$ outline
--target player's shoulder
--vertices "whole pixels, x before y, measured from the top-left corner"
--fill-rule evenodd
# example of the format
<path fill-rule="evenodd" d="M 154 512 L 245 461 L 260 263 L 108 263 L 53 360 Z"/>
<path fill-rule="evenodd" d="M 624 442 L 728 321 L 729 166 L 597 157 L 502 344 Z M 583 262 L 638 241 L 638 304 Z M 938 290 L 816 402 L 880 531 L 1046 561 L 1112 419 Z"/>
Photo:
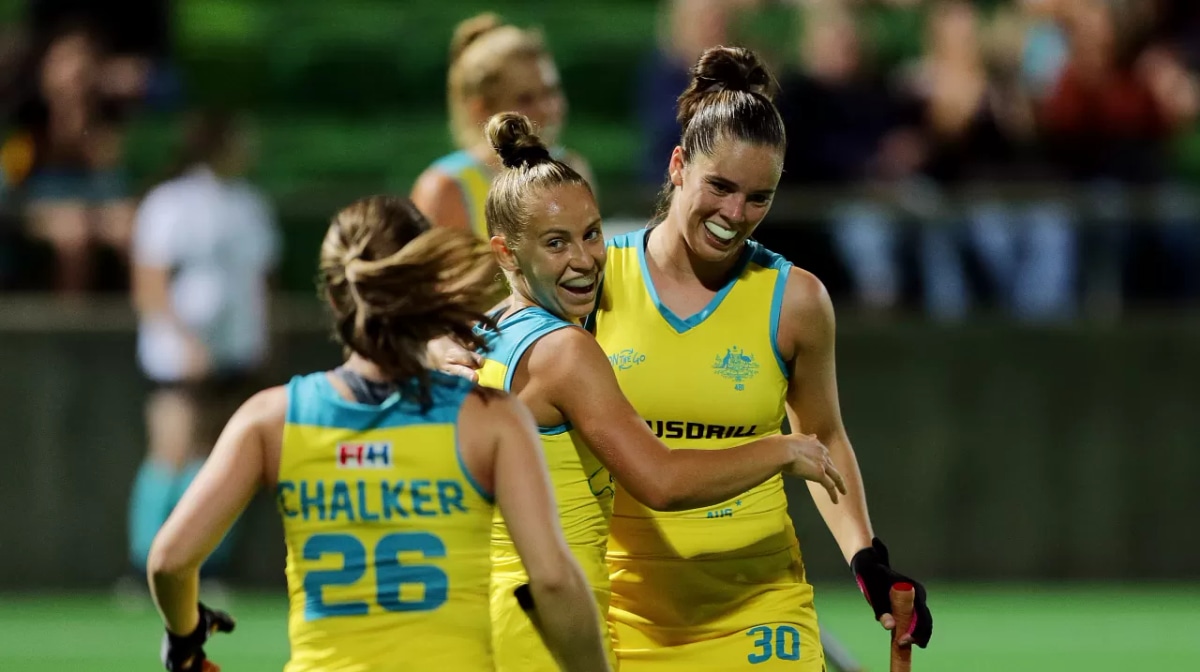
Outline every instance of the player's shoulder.
<path fill-rule="evenodd" d="M 547 334 L 572 324 L 538 306 L 529 306 L 521 309 L 500 319 L 496 325 L 489 327 L 477 327 L 477 331 L 481 332 L 485 339 L 485 353 L 488 358 L 511 363 L 522 356 L 527 349 Z"/>
<path fill-rule="evenodd" d="M 470 153 L 464 150 L 458 150 L 445 155 L 437 159 L 426 169 L 425 173 L 434 172 L 439 172 L 448 176 L 453 176 L 468 168 L 478 165 L 478 160 Z"/>
<path fill-rule="evenodd" d="M 832 312 L 831 302 L 827 289 L 821 280 L 813 273 L 805 269 L 794 266 L 790 266 L 787 270 L 787 275 L 784 296 L 784 307 L 791 311 L 805 313 L 817 313 Z"/>
<path fill-rule="evenodd" d="M 435 162 L 424 170 L 418 177 L 413 187 L 412 193 L 415 200 L 420 195 L 433 196 L 456 192 L 460 190 L 456 175 L 457 171 L 449 169 L 439 162 Z"/>
<path fill-rule="evenodd" d="M 545 381 L 562 380 L 575 380 L 586 376 L 592 367 L 608 366 L 607 358 L 593 335 L 581 326 L 571 323 L 567 323 L 545 334 L 529 347 L 525 358 L 530 377 Z"/>
<path fill-rule="evenodd" d="M 468 228 L 470 223 L 468 214 L 463 203 L 464 192 L 457 176 L 457 171 L 449 170 L 445 165 L 435 162 L 420 175 L 414 184 L 410 194 L 411 199 L 418 209 L 436 225 L 458 228 Z"/>
<path fill-rule="evenodd" d="M 793 266 L 788 270 L 779 317 L 779 332 L 781 343 L 790 342 L 809 346 L 831 343 L 835 328 L 835 316 L 831 299 L 823 282 L 814 274 L 804 269 Z"/>
<path fill-rule="evenodd" d="M 541 346 L 544 351 L 558 353 L 564 353 L 585 352 L 599 347 L 594 337 L 579 325 L 560 320 L 553 330 L 547 333 L 539 339 L 537 345 Z"/>
<path fill-rule="evenodd" d="M 244 402 L 235 413 L 230 422 L 239 422 L 266 435 L 281 431 L 286 421 L 289 403 L 289 387 L 280 385 L 267 388 L 256 393 Z"/>
<path fill-rule="evenodd" d="M 282 408 L 286 408 L 288 397 L 288 387 L 283 385 L 277 385 L 260 390 L 244 402 L 242 408 L 246 409 L 248 413 L 268 415 L 278 412 Z"/>
<path fill-rule="evenodd" d="M 516 397 L 503 390 L 472 384 L 463 401 L 460 411 L 459 424 L 471 426 L 492 426 L 521 420 L 524 406 Z"/>

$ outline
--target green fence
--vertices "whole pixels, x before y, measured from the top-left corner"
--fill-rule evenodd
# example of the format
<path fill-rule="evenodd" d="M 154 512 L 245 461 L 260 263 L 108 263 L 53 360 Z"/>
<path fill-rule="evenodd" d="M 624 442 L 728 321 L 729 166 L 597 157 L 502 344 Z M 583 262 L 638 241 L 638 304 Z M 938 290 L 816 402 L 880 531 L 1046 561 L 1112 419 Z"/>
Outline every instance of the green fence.
<path fill-rule="evenodd" d="M 918 576 L 973 579 L 1179 579 L 1200 577 L 1200 540 L 1195 522 L 1200 505 L 1200 325 L 1171 322 L 1103 329 L 1075 328 L 1036 330 L 981 324 L 952 329 L 918 325 L 843 325 L 839 343 L 839 376 L 844 415 L 863 467 L 876 529 L 889 541 L 900 565 Z M 142 448 L 141 383 L 132 361 L 134 338 L 120 323 L 87 317 L 84 329 L 50 323 L 0 331 L 0 421 L 8 436 L 0 469 L 0 587 L 104 585 L 124 570 L 125 500 Z M 236 574 L 248 582 L 279 582 L 284 557 L 278 522 L 266 499 L 260 498 L 242 526 Z M 811 571 L 820 578 L 845 570 L 803 487 L 789 487 L 793 513 Z M 282 337 L 275 378 L 336 363 L 338 352 L 320 332 L 293 326 Z"/>

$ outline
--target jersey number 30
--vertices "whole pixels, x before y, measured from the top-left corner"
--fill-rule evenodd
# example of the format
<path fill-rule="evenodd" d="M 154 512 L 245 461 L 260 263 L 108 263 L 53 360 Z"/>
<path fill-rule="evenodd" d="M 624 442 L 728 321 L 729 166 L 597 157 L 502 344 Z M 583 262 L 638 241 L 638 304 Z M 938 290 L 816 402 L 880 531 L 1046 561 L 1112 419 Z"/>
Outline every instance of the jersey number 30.
<path fill-rule="evenodd" d="M 800 657 L 800 633 L 795 627 L 788 625 L 782 625 L 773 630 L 767 626 L 757 626 L 746 631 L 745 635 L 758 637 L 753 644 L 760 649 L 746 657 L 751 664 L 758 664 L 770 660 L 773 656 L 783 661 L 798 661 Z"/>
<path fill-rule="evenodd" d="M 425 611 L 435 610 L 447 601 L 448 577 L 442 569 L 431 565 L 406 565 L 399 562 L 398 555 L 403 552 L 420 552 L 427 558 L 442 558 L 446 556 L 445 545 L 439 537 L 426 532 L 407 532 L 385 535 L 375 545 L 373 555 L 376 577 L 376 601 L 384 610 L 396 612 Z M 346 586 L 358 582 L 367 570 L 367 549 L 359 538 L 346 534 L 315 534 L 308 539 L 302 550 L 304 560 L 315 561 L 328 554 L 342 555 L 344 568 L 337 570 L 312 570 L 304 576 L 304 590 L 306 594 L 305 619 L 309 621 L 336 616 L 366 615 L 370 605 L 364 601 L 327 603 L 321 591 L 326 586 Z M 424 596 L 418 600 L 403 600 L 400 587 L 405 584 L 424 585 Z"/>

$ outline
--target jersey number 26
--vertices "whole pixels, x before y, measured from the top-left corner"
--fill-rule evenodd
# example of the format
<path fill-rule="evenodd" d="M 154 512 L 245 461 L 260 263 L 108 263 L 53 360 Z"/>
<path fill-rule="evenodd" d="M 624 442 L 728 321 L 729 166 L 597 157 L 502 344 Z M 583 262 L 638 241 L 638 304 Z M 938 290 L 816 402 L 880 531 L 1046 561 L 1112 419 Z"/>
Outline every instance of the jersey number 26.
<path fill-rule="evenodd" d="M 448 577 L 442 569 L 431 565 L 403 565 L 397 559 L 401 552 L 420 552 L 427 558 L 442 558 L 446 556 L 446 547 L 439 537 L 427 532 L 404 532 L 385 535 L 375 545 L 373 555 L 376 577 L 376 601 L 384 610 L 398 612 L 429 611 L 439 608 L 448 598 Z M 343 556 L 343 568 L 339 570 L 314 570 L 306 573 L 303 584 L 306 595 L 305 619 L 309 621 L 336 616 L 365 615 L 369 610 L 368 602 L 362 601 L 326 603 L 321 590 L 326 586 L 346 586 L 358 582 L 367 570 L 367 550 L 362 542 L 351 534 L 314 534 L 305 543 L 302 553 L 305 560 L 314 561 L 329 553 Z M 403 600 L 400 587 L 405 584 L 419 584 L 424 586 L 424 594 L 421 600 Z"/>

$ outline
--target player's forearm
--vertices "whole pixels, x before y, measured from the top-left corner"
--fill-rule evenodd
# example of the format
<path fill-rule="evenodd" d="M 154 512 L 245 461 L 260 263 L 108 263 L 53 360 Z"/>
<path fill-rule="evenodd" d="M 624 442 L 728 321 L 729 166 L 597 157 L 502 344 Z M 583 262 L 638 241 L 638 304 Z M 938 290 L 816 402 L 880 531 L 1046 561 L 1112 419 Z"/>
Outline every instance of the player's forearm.
<path fill-rule="evenodd" d="M 663 506 L 658 510 L 684 510 L 716 505 L 736 497 L 778 474 L 790 462 L 791 454 L 781 436 L 772 436 L 745 445 L 723 450 L 703 450 L 683 449 L 670 451 L 665 461 L 648 480 L 662 490 L 658 502 Z"/>
<path fill-rule="evenodd" d="M 827 526 L 837 542 L 847 564 L 856 552 L 871 545 L 873 534 L 868 511 L 863 483 L 855 454 L 847 438 L 842 434 L 827 439 L 821 437 L 829 451 L 832 461 L 843 477 L 847 493 L 842 496 L 837 504 L 833 503 L 828 493 L 820 484 L 808 482 L 809 490 Z"/>
<path fill-rule="evenodd" d="M 609 667 L 602 639 L 602 631 L 594 598 L 581 570 L 575 565 L 569 573 L 566 581 L 550 584 L 531 580 L 530 587 L 534 599 L 535 609 L 530 615 L 547 646 L 567 672 L 608 672 Z"/>
<path fill-rule="evenodd" d="M 149 583 L 154 601 L 167 628 L 172 634 L 185 635 L 194 632 L 198 624 L 197 604 L 199 600 L 199 571 L 194 569 L 179 573 L 163 571 L 151 566 L 148 570 Z"/>

